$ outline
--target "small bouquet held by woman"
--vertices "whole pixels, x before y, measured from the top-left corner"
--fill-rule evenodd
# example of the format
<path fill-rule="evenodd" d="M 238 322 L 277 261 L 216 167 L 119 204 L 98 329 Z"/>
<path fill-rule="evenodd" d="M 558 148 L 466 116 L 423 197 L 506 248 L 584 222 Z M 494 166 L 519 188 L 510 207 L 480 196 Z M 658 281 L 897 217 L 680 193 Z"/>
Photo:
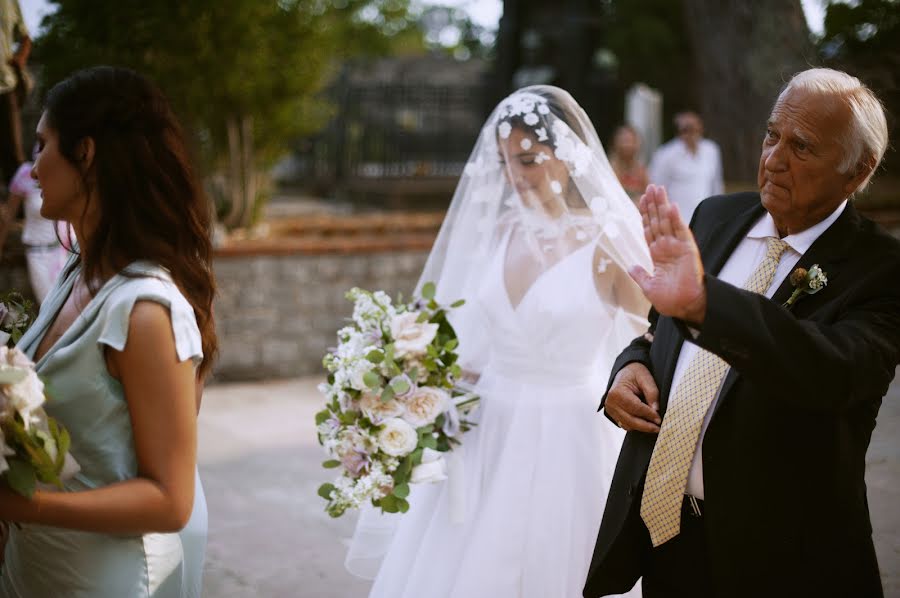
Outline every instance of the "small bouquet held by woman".
<path fill-rule="evenodd" d="M 70 441 L 68 432 L 44 411 L 45 393 L 44 385 L 35 370 L 35 364 L 23 353 L 17 349 L 0 346 L 0 474 L 10 488 L 22 496 L 30 498 L 40 483 L 62 489 L 62 482 L 79 472 L 79 465 L 68 452 Z"/>
<path fill-rule="evenodd" d="M 33 304 L 16 291 L 10 291 L 0 295 L 0 346 L 15 345 L 33 321 Z"/>
<path fill-rule="evenodd" d="M 460 436 L 473 425 L 465 419 L 479 398 L 455 386 L 463 373 L 457 361 L 457 336 L 446 317 L 448 311 L 462 305 L 461 299 L 446 308 L 436 302 L 434 284 L 423 285 L 420 298 L 408 304 L 395 304 L 383 291 L 369 292 L 355 287 L 346 296 L 354 302 L 352 324 L 338 331 L 338 346 L 325 356 L 323 364 L 329 372 L 328 381 L 319 387 L 327 400 L 326 408 L 316 415 L 318 437 L 330 458 L 322 464 L 327 468 L 341 468 L 340 475 L 334 483 L 323 484 L 317 493 L 327 501 L 326 510 L 333 518 L 342 515 L 347 509 L 360 507 L 369 501 L 384 512 L 395 513 L 408 511 L 409 484 L 440 481 L 446 478 L 446 466 L 442 454 L 461 443 Z"/>

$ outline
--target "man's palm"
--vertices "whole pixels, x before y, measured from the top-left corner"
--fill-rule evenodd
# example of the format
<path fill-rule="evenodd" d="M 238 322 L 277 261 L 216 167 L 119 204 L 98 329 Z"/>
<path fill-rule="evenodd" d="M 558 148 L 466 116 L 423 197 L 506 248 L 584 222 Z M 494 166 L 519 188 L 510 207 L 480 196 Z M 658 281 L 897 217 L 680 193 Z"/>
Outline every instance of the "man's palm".
<path fill-rule="evenodd" d="M 645 237 L 649 246 L 654 268 L 652 275 L 638 267 L 632 271 L 632 275 L 656 310 L 661 314 L 699 323 L 697 316 L 701 319 L 705 310 L 705 290 L 703 284 L 703 268 L 698 248 L 691 232 L 681 219 L 676 207 L 669 202 L 663 188 L 651 185 L 639 203 L 644 223 Z"/>

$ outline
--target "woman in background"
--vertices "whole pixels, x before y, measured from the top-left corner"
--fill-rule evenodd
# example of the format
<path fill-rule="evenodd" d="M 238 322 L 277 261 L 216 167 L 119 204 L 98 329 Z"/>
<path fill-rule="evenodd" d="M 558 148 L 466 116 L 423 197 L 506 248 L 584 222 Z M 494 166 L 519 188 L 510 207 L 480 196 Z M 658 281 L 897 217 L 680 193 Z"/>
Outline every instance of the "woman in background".
<path fill-rule="evenodd" d="M 640 157 L 640 149 L 641 145 L 640 136 L 634 128 L 628 125 L 622 125 L 615 132 L 610 154 L 610 163 L 621 185 L 632 200 L 636 201 L 645 190 L 649 182 L 648 172 Z"/>

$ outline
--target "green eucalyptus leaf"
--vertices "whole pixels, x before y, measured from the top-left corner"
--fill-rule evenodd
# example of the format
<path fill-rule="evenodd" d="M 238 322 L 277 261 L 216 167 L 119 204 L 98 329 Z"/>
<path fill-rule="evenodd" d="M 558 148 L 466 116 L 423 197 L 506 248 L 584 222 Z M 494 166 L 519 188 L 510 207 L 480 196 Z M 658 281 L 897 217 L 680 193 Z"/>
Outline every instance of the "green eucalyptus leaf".
<path fill-rule="evenodd" d="M 30 499 L 32 497 L 36 487 L 37 479 L 35 469 L 28 463 L 19 459 L 8 459 L 9 468 L 5 473 L 6 480 L 11 489 L 22 496 Z"/>
<path fill-rule="evenodd" d="M 384 387 L 384 389 L 381 394 L 380 398 L 380 402 L 387 403 L 396 397 L 394 391 L 390 385 Z"/>
<path fill-rule="evenodd" d="M 449 306 L 452 308 L 456 308 L 460 307 L 466 303 L 465 299 L 461 299 L 454 302 Z"/>
<path fill-rule="evenodd" d="M 366 355 L 366 359 L 372 363 L 377 364 L 381 363 L 384 359 L 384 353 L 379 350 L 372 350 Z"/>
<path fill-rule="evenodd" d="M 330 494 L 336 489 L 334 485 L 330 483 L 323 483 L 318 489 L 318 495 L 326 500 L 330 500 Z"/>
<path fill-rule="evenodd" d="M 410 490 L 409 484 L 404 483 L 399 485 L 395 486 L 393 491 L 393 495 L 400 499 L 404 499 L 409 496 Z"/>
<path fill-rule="evenodd" d="M 429 300 L 433 299 L 435 295 L 436 289 L 434 282 L 428 282 L 423 285 L 421 292 L 421 295 L 423 299 Z"/>
<path fill-rule="evenodd" d="M 399 512 L 400 508 L 398 501 L 400 500 L 392 495 L 388 495 L 379 500 L 381 509 L 385 512 L 390 513 L 395 513 Z"/>
<path fill-rule="evenodd" d="M 410 385 L 408 381 L 402 378 L 396 378 L 391 382 L 390 386 L 396 394 L 404 394 L 410 390 Z"/>
<path fill-rule="evenodd" d="M 382 380 L 381 376 L 372 371 L 364 373 L 363 382 L 370 388 L 375 388 L 381 385 Z"/>
<path fill-rule="evenodd" d="M 339 467 L 341 464 L 341 462 L 337 460 L 327 460 L 322 463 L 322 466 L 327 469 L 331 469 Z"/>

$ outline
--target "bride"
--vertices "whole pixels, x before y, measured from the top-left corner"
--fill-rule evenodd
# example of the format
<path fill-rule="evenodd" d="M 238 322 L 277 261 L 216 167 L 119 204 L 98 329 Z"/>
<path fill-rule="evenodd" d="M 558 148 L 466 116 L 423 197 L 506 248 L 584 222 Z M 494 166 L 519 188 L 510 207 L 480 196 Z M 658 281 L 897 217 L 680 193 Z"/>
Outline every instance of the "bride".
<path fill-rule="evenodd" d="M 466 378 L 481 398 L 475 428 L 465 434 L 462 447 L 449 454 L 449 480 L 413 486 L 409 512 L 401 516 L 363 510 L 346 560 L 352 573 L 375 579 L 370 596 L 389 598 L 564 598 L 580 596 L 624 433 L 595 411 L 615 357 L 632 338 L 646 331 L 649 305 L 626 271 L 638 263 L 650 270 L 651 261 L 643 238 L 641 218 L 617 180 L 588 117 L 567 92 L 551 86 L 532 86 L 512 94 L 498 105 L 481 131 L 419 283 L 436 282 L 439 301 L 468 300 L 452 317 Z"/>

